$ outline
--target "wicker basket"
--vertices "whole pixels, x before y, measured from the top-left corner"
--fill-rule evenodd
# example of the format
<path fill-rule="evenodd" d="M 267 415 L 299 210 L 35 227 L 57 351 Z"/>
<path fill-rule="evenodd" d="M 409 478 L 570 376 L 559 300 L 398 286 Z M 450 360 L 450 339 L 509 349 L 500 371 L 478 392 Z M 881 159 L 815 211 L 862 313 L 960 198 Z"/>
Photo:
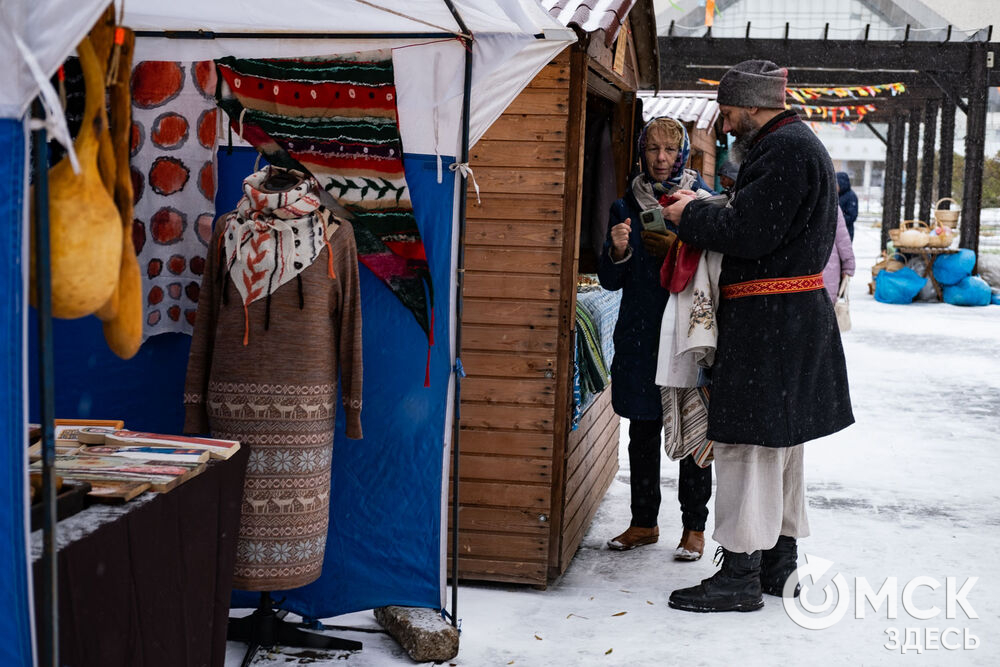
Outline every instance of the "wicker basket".
<path fill-rule="evenodd" d="M 927 243 L 927 247 L 934 248 L 945 248 L 949 247 L 954 239 L 955 235 L 951 229 L 945 226 L 940 226 L 936 228 L 937 234 L 933 233 L 929 235 L 929 239 Z"/>
<path fill-rule="evenodd" d="M 934 206 L 934 214 L 937 225 L 949 228 L 953 230 L 957 228 L 960 211 L 957 201 L 949 197 L 938 199 Z M 946 201 L 951 202 L 955 208 L 951 209 L 939 209 L 940 204 Z"/>
<path fill-rule="evenodd" d="M 888 257 L 883 255 L 877 263 L 873 265 L 871 271 L 873 280 L 882 269 L 891 272 L 897 271 L 905 266 L 904 262 L 901 260 L 901 256 L 895 255 Z"/>
<path fill-rule="evenodd" d="M 897 247 L 919 248 L 926 247 L 931 236 L 929 226 L 925 222 L 917 220 L 905 220 L 900 222 L 898 238 L 894 242 Z"/>

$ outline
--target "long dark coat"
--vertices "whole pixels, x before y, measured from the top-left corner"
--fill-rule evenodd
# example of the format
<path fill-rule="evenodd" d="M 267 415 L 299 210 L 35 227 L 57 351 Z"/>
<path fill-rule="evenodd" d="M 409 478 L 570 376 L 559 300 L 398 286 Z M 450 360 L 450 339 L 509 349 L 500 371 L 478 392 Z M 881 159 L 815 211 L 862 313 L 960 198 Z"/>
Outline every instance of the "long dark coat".
<path fill-rule="evenodd" d="M 806 292 L 722 299 L 717 314 L 719 333 L 716 358 L 712 373 L 713 389 L 710 402 L 708 438 L 719 442 L 783 447 L 796 445 L 838 431 L 853 423 L 843 348 L 830 299 L 823 289 Z M 685 209 L 678 229 L 682 241 L 725 254 L 719 279 L 722 286 L 756 279 L 794 277 L 821 273 L 829 258 L 836 231 L 837 186 L 832 162 L 824 146 L 804 123 L 797 120 L 780 124 L 795 112 L 784 112 L 764 126 L 740 168 L 731 209 L 692 201 Z"/>
<path fill-rule="evenodd" d="M 611 208 L 606 237 L 599 264 L 598 277 L 603 288 L 609 290 L 622 290 L 622 299 L 614 333 L 615 352 L 611 369 L 612 407 L 619 416 L 634 420 L 658 420 L 662 418 L 662 405 L 659 387 L 654 384 L 661 323 L 669 292 L 660 286 L 660 270 L 663 260 L 647 253 L 641 239 L 642 224 L 639 219 L 640 207 L 630 188 L 624 197 L 614 202 Z M 631 231 L 629 240 L 632 256 L 629 260 L 615 265 L 610 256 L 610 229 L 627 218 L 631 218 Z M 699 175 L 692 188 L 711 190 Z"/>

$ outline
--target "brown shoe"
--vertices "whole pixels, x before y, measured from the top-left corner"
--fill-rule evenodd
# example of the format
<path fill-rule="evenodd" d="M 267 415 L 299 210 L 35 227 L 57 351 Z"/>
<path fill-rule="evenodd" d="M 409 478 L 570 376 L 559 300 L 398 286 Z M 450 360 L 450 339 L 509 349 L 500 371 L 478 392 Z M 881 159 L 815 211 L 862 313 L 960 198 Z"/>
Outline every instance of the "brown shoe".
<path fill-rule="evenodd" d="M 607 545 L 609 549 L 622 551 L 626 550 L 630 550 L 640 546 L 656 543 L 658 540 L 659 531 L 657 525 L 650 528 L 643 527 L 631 526 L 623 533 L 607 541 Z"/>
<path fill-rule="evenodd" d="M 700 559 L 704 550 L 704 531 L 690 531 L 684 528 L 680 542 L 674 552 L 674 559 L 681 561 L 696 561 Z"/>

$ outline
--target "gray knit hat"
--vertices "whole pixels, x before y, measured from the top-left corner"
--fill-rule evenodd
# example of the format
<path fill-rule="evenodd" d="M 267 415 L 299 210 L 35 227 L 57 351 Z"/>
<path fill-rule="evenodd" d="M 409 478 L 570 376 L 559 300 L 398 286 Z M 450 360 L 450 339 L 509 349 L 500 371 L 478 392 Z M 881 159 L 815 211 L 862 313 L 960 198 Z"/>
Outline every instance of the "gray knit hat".
<path fill-rule="evenodd" d="M 765 60 L 750 60 L 739 63 L 725 73 L 718 86 L 717 101 L 720 105 L 743 107 L 754 107 L 783 109 L 785 104 L 787 77 L 787 69 L 778 67 L 775 63 Z"/>

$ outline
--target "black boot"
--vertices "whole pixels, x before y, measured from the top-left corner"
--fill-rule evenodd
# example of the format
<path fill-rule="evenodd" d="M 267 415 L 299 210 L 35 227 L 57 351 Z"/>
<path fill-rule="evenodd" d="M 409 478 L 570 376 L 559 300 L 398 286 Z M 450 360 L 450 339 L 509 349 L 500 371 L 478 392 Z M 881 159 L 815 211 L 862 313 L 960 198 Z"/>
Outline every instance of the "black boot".
<path fill-rule="evenodd" d="M 762 552 L 760 579 L 762 592 L 771 595 L 781 597 L 786 582 L 793 574 L 797 567 L 797 544 L 795 538 L 782 535 L 771 549 Z M 799 597 L 801 586 L 797 582 L 792 597 Z"/>
<path fill-rule="evenodd" d="M 702 581 L 699 585 L 674 591 L 669 598 L 669 606 L 676 609 L 695 612 L 752 611 L 762 608 L 764 604 L 761 593 L 760 569 L 761 565 L 761 551 L 749 553 L 735 553 L 719 547 L 716 553 L 717 560 L 721 556 L 721 569 L 713 576 Z"/>

